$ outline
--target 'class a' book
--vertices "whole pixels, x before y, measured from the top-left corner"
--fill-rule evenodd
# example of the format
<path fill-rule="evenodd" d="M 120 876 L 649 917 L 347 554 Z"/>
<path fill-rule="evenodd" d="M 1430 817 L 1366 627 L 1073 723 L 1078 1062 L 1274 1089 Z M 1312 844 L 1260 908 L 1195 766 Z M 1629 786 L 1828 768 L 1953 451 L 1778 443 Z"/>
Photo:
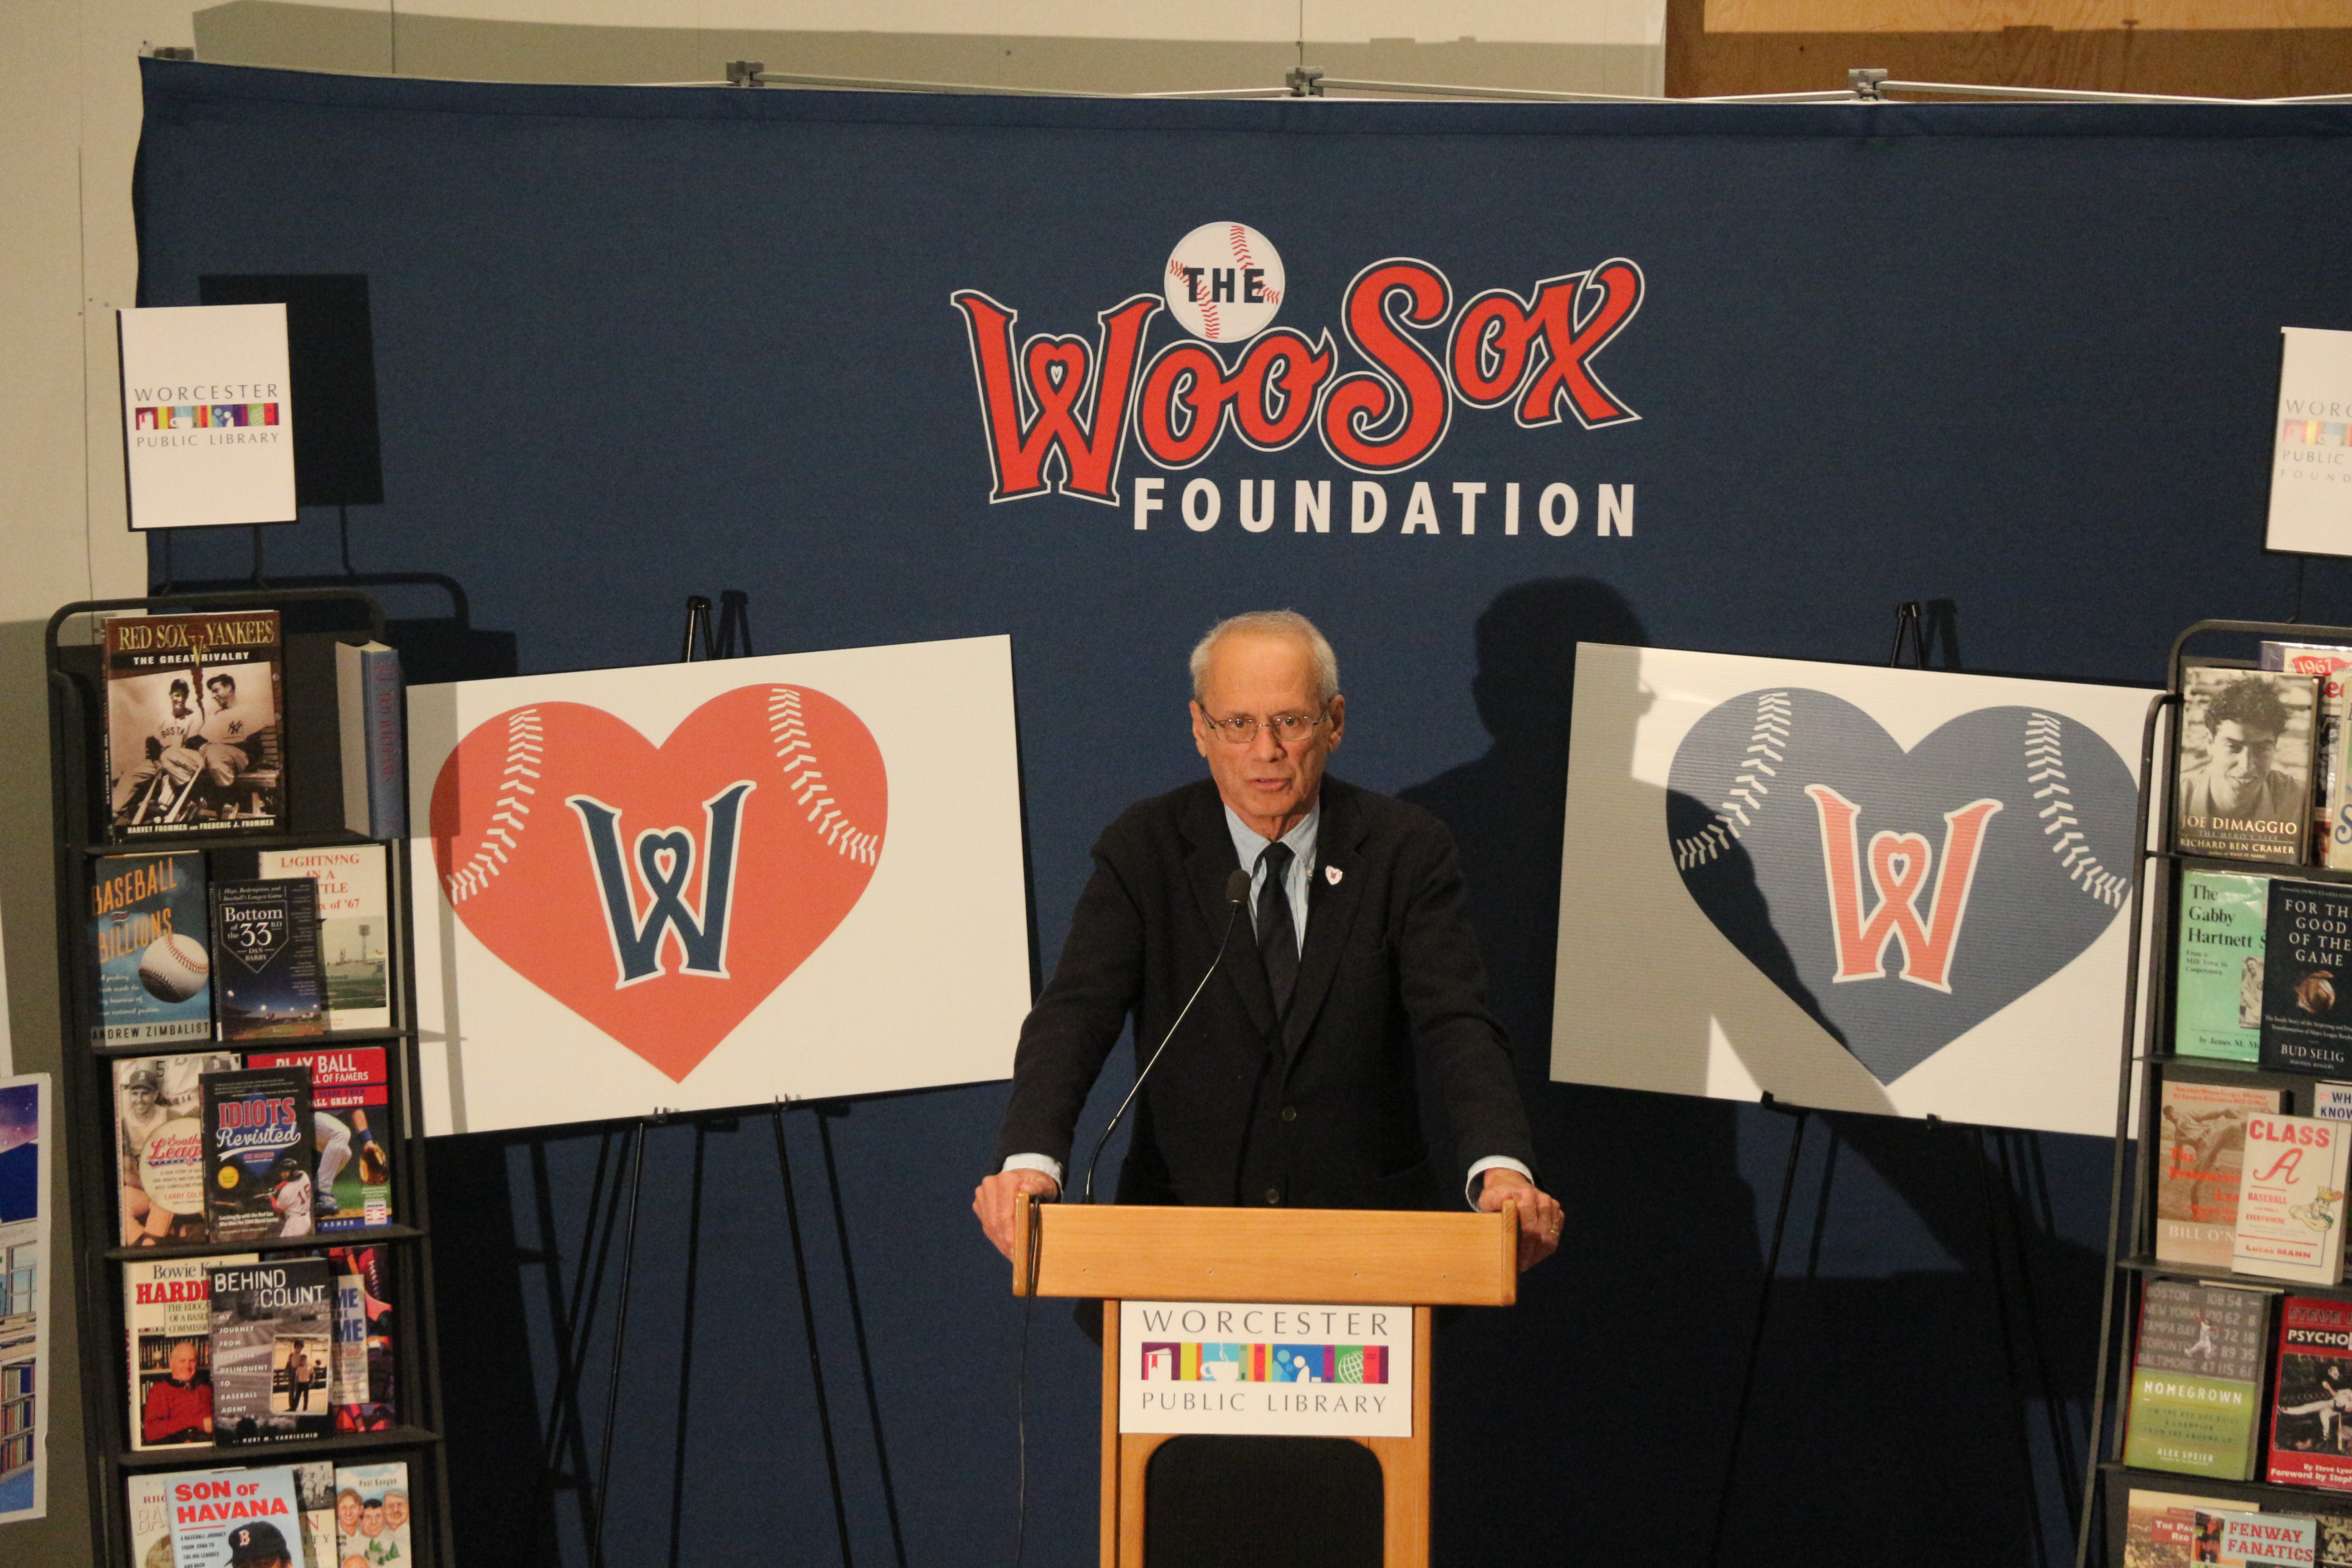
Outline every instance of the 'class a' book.
<path fill-rule="evenodd" d="M 2183 721 L 2175 798 L 2175 847 L 2187 854 L 2292 864 L 2304 863 L 2312 817 L 2313 749 L 2317 682 L 2305 675 L 2191 666 L 2184 671 Z"/>
<path fill-rule="evenodd" d="M 2277 879 L 2272 882 L 2266 920 L 2261 1065 L 2277 1070 L 2340 1077 L 2352 1070 L 2352 887 Z"/>
<path fill-rule="evenodd" d="M 323 1436 L 332 1428 L 329 1389 L 332 1363 L 332 1281 L 329 1261 L 320 1258 L 280 1258 L 250 1264 L 214 1267 L 209 1273 L 215 1442 L 225 1445 L 268 1444 Z"/>
<path fill-rule="evenodd" d="M 2155 1278 L 2144 1291 L 2134 1365 L 2125 1458 L 2131 1467 L 2238 1480 L 2252 1479 L 2260 1427 L 2260 1404 L 2268 1342 L 2267 1293 Z"/>
<path fill-rule="evenodd" d="M 192 833 L 266 832 L 284 827 L 286 794 L 281 746 L 283 646 L 276 610 L 250 610 L 219 614 L 113 617 L 102 625 L 110 834 L 113 841 L 127 842 Z"/>
<path fill-rule="evenodd" d="M 91 1029 L 91 1044 L 106 1047 L 209 1040 L 212 1037 L 211 977 L 205 871 L 202 853 L 181 852 L 105 858 L 92 866 L 89 939 L 97 973 L 98 1017 Z"/>
<path fill-rule="evenodd" d="M 2232 1257 L 2233 1270 L 2242 1274 L 2320 1284 L 2336 1284 L 2342 1277 L 2347 1150 L 2352 1150 L 2352 1124 L 2318 1119 L 2257 1112 L 2247 1119 L 2244 1163 Z"/>
<path fill-rule="evenodd" d="M 2161 1089 L 2159 1134 L 2163 1159 L 2158 1175 L 2157 1256 L 2160 1261 L 2213 1269 L 2231 1268 L 2249 1116 L 2276 1112 L 2283 1107 L 2282 1090 L 2167 1079 Z"/>

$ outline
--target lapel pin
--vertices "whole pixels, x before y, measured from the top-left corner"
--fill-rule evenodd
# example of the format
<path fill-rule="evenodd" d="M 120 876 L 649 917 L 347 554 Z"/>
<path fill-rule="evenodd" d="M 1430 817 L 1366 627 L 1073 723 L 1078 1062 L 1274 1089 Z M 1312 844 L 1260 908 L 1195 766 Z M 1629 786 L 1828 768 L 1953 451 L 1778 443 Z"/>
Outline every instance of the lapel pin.
<path fill-rule="evenodd" d="M 1324 869 L 1328 883 L 1335 887 L 1342 880 L 1343 873 L 1340 868 L 1334 864 L 1327 864 Z"/>

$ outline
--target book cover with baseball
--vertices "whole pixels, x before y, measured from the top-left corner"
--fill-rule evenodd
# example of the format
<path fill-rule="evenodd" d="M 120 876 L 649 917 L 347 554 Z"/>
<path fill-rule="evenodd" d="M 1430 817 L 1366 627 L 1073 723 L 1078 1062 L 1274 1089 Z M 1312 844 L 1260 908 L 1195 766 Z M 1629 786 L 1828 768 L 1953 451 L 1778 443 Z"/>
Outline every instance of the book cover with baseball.
<path fill-rule="evenodd" d="M 2352 1127 L 2322 1119 L 2258 1112 L 2247 1118 L 2245 1152 L 2231 1267 L 2240 1274 L 2323 1284 L 2336 1284 L 2343 1273 L 2345 1201 L 2348 1150 L 2352 1150 Z"/>
<path fill-rule="evenodd" d="M 241 1568 L 283 1557 L 289 1565 L 303 1563 L 299 1490 L 292 1466 L 271 1466 L 173 1473 L 165 1477 L 173 1568 Z"/>
<path fill-rule="evenodd" d="M 2283 1109 L 2283 1091 L 2242 1086 L 2167 1080 L 2160 1090 L 2160 1134 L 2165 1150 L 2158 1176 L 2156 1247 L 2158 1260 L 2221 1270 L 2231 1268 L 2239 1204 L 2247 1118 L 2257 1113 L 2275 1113 Z"/>
<path fill-rule="evenodd" d="M 382 1030 L 393 1027 L 386 850 L 379 844 L 258 852 L 255 874 L 261 879 L 310 878 L 315 884 L 321 975 L 330 1031 Z"/>
<path fill-rule="evenodd" d="M 242 1042 L 312 1037 L 327 1032 L 327 1020 L 320 954 L 317 884 L 308 876 L 215 882 L 214 914 L 220 1038 Z"/>
<path fill-rule="evenodd" d="M 2143 1293 L 2127 1422 L 2125 1462 L 2134 1467 L 2245 1481 L 2252 1478 L 2260 1427 L 2258 1417 L 2268 1342 L 2269 1293 L 2174 1279 L 2152 1279 Z"/>
<path fill-rule="evenodd" d="M 331 1430 L 329 1383 L 332 1359 L 332 1280 L 329 1260 L 321 1258 L 276 1258 L 257 1263 L 213 1266 L 208 1271 L 215 1443 L 227 1446 L 275 1443 L 324 1436 Z"/>
<path fill-rule="evenodd" d="M 2247 860 L 2303 864 L 2310 837 L 2317 680 L 2305 674 L 2191 666 L 2184 671 L 2183 715 L 2175 800 L 2175 847 L 2187 854 Z"/>
<path fill-rule="evenodd" d="M 257 1261 L 253 1254 L 225 1258 L 130 1260 L 123 1265 L 125 1327 L 129 1346 L 129 1425 L 133 1450 L 210 1444 L 213 1416 L 210 1352 L 209 1269 L 220 1264 Z"/>
<path fill-rule="evenodd" d="M 386 1248 L 377 1247 L 330 1248 L 326 1256 L 336 1270 L 335 1328 L 336 1340 L 332 1390 L 336 1431 L 347 1433 L 385 1430 L 395 1425 L 395 1371 L 392 1335 L 393 1313 L 389 1276 L 392 1261 Z"/>
<path fill-rule="evenodd" d="M 354 1047 L 339 1049 L 252 1053 L 247 1060 L 249 1068 L 287 1068 L 307 1073 L 310 1086 L 313 1170 L 312 1208 L 315 1229 L 327 1233 L 384 1226 L 394 1222 L 387 1142 L 391 1136 L 386 1050 L 381 1047 Z"/>
<path fill-rule="evenodd" d="M 414 1562 L 407 1466 L 403 1460 L 339 1467 L 336 1479 L 338 1534 L 337 1549 L 344 1564 L 357 1558 L 373 1568 L 389 1564 L 406 1564 Z"/>
<path fill-rule="evenodd" d="M 2289 1296 L 2282 1301 L 2266 1479 L 2275 1482 L 2352 1491 L 2352 1430 L 2346 1427 L 2346 1416 L 2352 1416 L 2352 1302 Z"/>
<path fill-rule="evenodd" d="M 2269 879 L 2252 875 L 2190 870 L 2183 873 L 2179 903 L 2174 1049 L 2178 1055 L 2253 1063 L 2259 1058 Z"/>
<path fill-rule="evenodd" d="M 121 1058 L 114 1063 L 119 1221 L 123 1247 L 202 1242 L 210 1238 L 205 1217 L 202 1081 L 205 1074 L 236 1070 L 242 1062 L 235 1053 L 212 1052 L 175 1056 Z"/>
<path fill-rule="evenodd" d="M 283 647 L 278 614 L 268 609 L 218 614 L 113 617 L 102 624 L 106 697 L 105 753 L 110 790 L 110 836 L 124 842 L 189 833 L 272 831 L 284 826 L 286 793 L 281 739 Z"/>
<path fill-rule="evenodd" d="M 93 863 L 89 916 L 90 949 L 96 966 L 97 1016 L 89 1037 L 94 1046 L 120 1046 L 209 1040 L 212 1036 L 208 906 L 204 857 L 197 852 L 109 857 Z"/>
<path fill-rule="evenodd" d="M 203 1079 L 204 1201 L 213 1240 L 226 1244 L 311 1235 L 313 1228 L 311 1177 L 312 1115 L 309 1073 L 299 1068 L 278 1068 L 209 1074 Z"/>
<path fill-rule="evenodd" d="M 2277 1070 L 2341 1076 L 2352 1071 L 2352 1005 L 2339 1006 L 2339 1000 L 2352 1004 L 2352 887 L 2279 879 L 2273 881 L 2265 920 L 2265 952 L 2260 1059 L 2263 1067 Z"/>

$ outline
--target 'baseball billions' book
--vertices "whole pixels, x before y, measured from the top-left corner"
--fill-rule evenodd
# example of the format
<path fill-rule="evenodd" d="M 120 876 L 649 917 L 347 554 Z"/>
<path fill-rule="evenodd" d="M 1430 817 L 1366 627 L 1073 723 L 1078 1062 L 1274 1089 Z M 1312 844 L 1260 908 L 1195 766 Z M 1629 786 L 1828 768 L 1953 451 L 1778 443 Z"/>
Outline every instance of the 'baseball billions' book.
<path fill-rule="evenodd" d="M 198 852 L 101 858 L 91 867 L 90 942 L 96 967 L 98 1017 L 89 1033 L 92 1046 L 110 1046 L 209 1040 L 212 1037 L 208 914 L 204 856 Z"/>

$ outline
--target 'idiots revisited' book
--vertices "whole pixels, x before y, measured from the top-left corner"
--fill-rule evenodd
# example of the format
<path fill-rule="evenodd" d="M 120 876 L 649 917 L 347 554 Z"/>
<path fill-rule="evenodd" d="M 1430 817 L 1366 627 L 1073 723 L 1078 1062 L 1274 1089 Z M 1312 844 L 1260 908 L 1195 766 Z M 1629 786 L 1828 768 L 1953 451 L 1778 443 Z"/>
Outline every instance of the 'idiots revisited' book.
<path fill-rule="evenodd" d="M 2272 882 L 2266 921 L 2261 1065 L 2279 1070 L 2340 1076 L 2352 1070 L 2352 1005 L 2338 1014 L 2339 996 L 2352 1004 L 2352 887 L 2277 879 Z"/>
<path fill-rule="evenodd" d="M 2216 1269 L 2231 1268 L 2248 1118 L 2258 1113 L 2275 1113 L 2284 1108 L 2282 1090 L 2168 1080 L 2161 1086 L 2160 1116 L 2163 1153 L 2157 1195 L 2157 1257 L 2162 1261 Z"/>
<path fill-rule="evenodd" d="M 2240 1480 L 2252 1479 L 2260 1426 L 2258 1416 L 2268 1342 L 2267 1293 L 2155 1278 L 2145 1287 L 2135 1359 L 2125 1458 L 2131 1467 Z"/>
<path fill-rule="evenodd" d="M 2321 1119 L 2259 1113 L 2250 1115 L 2231 1266 L 2238 1273 L 2324 1284 L 2336 1284 L 2343 1273 L 2345 1195 L 2352 1125 Z"/>
<path fill-rule="evenodd" d="M 2282 1301 L 2273 1408 L 2266 1478 L 2273 1482 L 2352 1490 L 2352 1433 L 2345 1420 L 2352 1415 L 2352 1302 L 2289 1296 Z"/>
<path fill-rule="evenodd" d="M 312 1037 L 327 1032 L 323 976 L 320 973 L 317 885 L 306 877 L 218 882 L 215 886 L 214 916 L 217 955 L 220 1037 L 235 1043 Z"/>
<path fill-rule="evenodd" d="M 204 856 L 199 852 L 108 857 L 92 865 L 90 945 L 97 973 L 98 1016 L 91 1028 L 91 1044 L 108 1046 L 209 1040 L 212 1037 L 208 915 Z"/>
<path fill-rule="evenodd" d="M 277 611 L 251 610 L 219 614 L 111 618 L 102 627 L 107 693 L 106 751 L 112 837 L 121 842 L 194 832 L 270 831 L 285 825 L 285 778 L 279 751 L 283 647 Z"/>
<path fill-rule="evenodd" d="M 2269 879 L 2261 876 L 2189 870 L 2182 877 L 2178 951 L 2175 1052 L 2179 1055 L 2252 1063 L 2259 1059 Z"/>
<path fill-rule="evenodd" d="M 129 1343 L 130 1427 L 134 1449 L 210 1444 L 213 1415 L 210 1352 L 209 1268 L 221 1264 L 257 1260 L 249 1254 L 230 1258 L 132 1260 L 123 1264 L 126 1331 Z"/>
<path fill-rule="evenodd" d="M 119 1211 L 121 1244 L 128 1247 L 202 1242 L 209 1238 L 205 1219 L 202 1084 L 205 1074 L 236 1070 L 241 1063 L 234 1053 L 212 1053 L 119 1059 L 114 1064 Z"/>
<path fill-rule="evenodd" d="M 276 1068 L 209 1074 L 204 1078 L 205 1202 L 212 1239 L 224 1244 L 312 1234 L 311 1152 L 313 1128 L 309 1074 L 299 1068 Z"/>
<path fill-rule="evenodd" d="M 324 1233 L 389 1225 L 393 1219 L 389 1163 L 384 1146 L 390 1136 L 386 1051 L 379 1046 L 333 1050 L 253 1053 L 248 1067 L 293 1068 L 308 1075 L 311 1091 L 311 1124 L 316 1158 L 312 1192 L 314 1228 Z"/>
<path fill-rule="evenodd" d="M 328 1386 L 332 1360 L 332 1280 L 329 1260 L 317 1258 L 274 1258 L 257 1263 L 212 1267 L 209 1276 L 215 1441 L 225 1445 L 265 1444 L 323 1436 L 332 1428 Z"/>
<path fill-rule="evenodd" d="M 2176 795 L 2175 847 L 2187 854 L 2300 865 L 2305 859 L 2312 816 L 2313 743 L 2318 683 L 2308 676 L 2192 666 L 2184 671 L 2184 711 Z"/>

